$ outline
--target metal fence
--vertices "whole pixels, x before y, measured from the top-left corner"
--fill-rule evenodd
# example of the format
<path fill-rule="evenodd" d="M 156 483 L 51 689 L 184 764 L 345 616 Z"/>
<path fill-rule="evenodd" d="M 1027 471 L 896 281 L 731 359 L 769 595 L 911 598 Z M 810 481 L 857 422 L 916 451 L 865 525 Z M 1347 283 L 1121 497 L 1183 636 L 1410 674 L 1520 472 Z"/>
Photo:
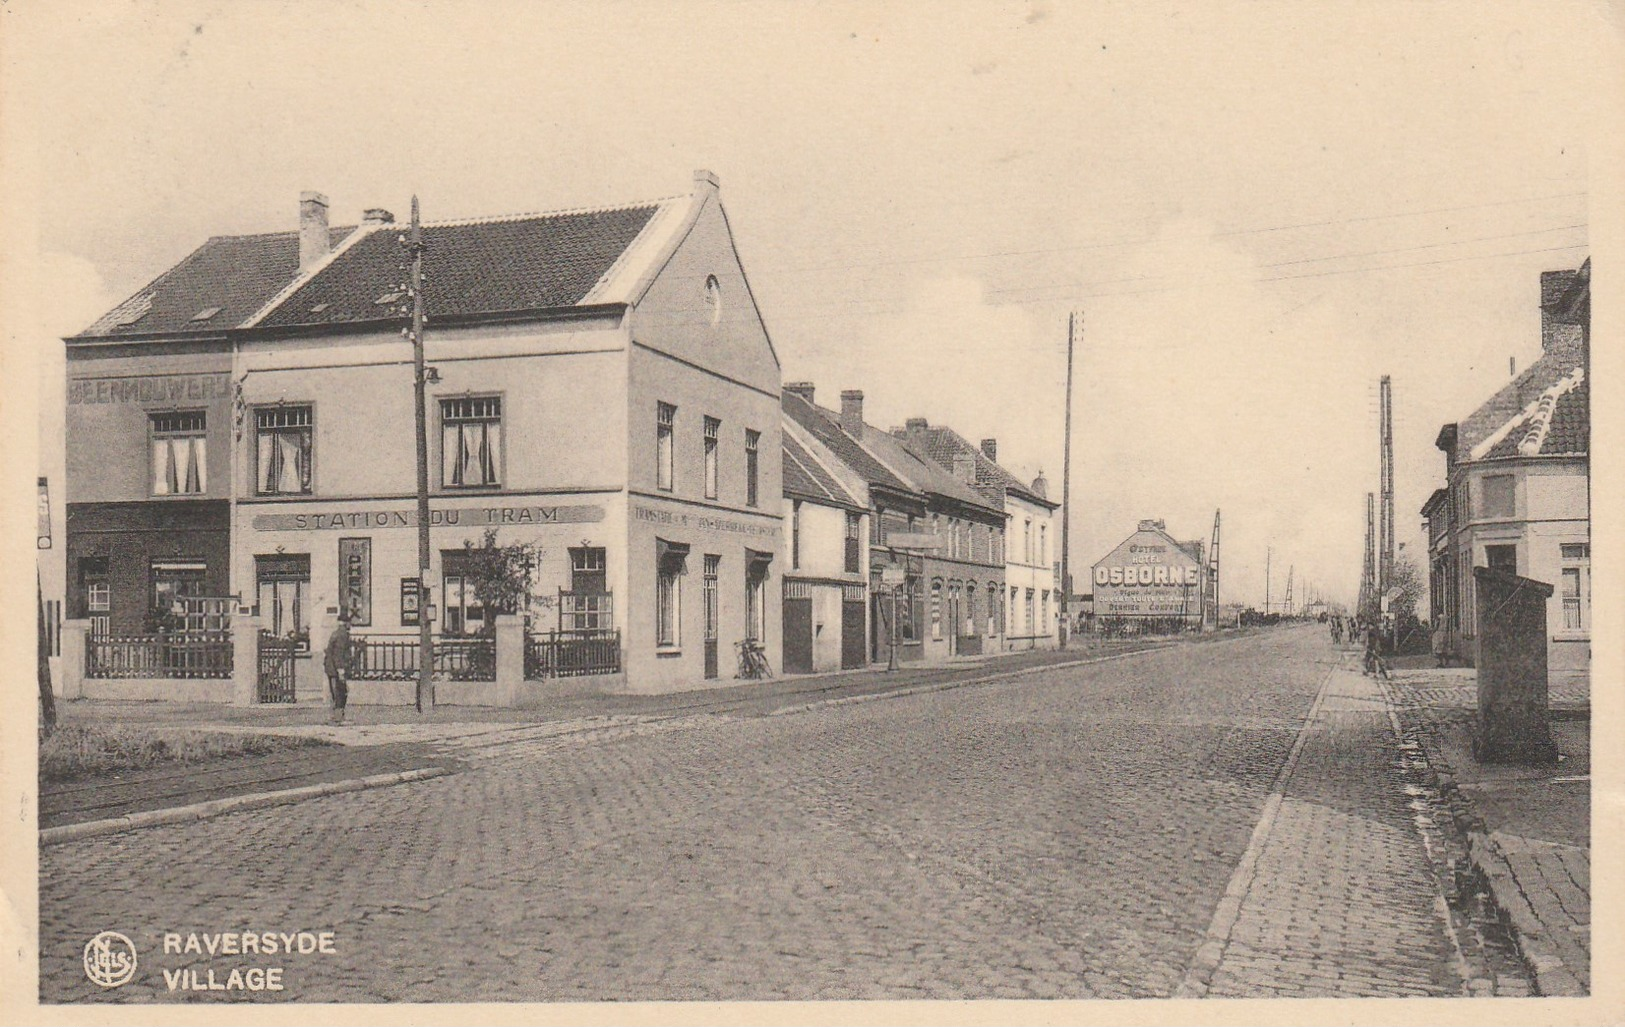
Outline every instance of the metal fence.
<path fill-rule="evenodd" d="M 85 673 L 88 678 L 153 678 L 220 679 L 232 677 L 233 667 L 233 645 L 230 631 L 210 631 L 140 636 L 89 635 L 86 639 Z"/>
<path fill-rule="evenodd" d="M 418 676 L 420 638 L 416 635 L 393 635 L 372 634 L 353 636 L 349 677 L 356 680 L 412 680 Z M 496 657 L 495 638 L 491 636 L 445 637 L 433 638 L 433 675 L 438 679 L 457 681 L 495 681 Z"/>
<path fill-rule="evenodd" d="M 618 673 L 621 669 L 620 633 L 618 629 L 561 631 L 527 634 L 525 648 L 525 676 L 526 680 Z"/>

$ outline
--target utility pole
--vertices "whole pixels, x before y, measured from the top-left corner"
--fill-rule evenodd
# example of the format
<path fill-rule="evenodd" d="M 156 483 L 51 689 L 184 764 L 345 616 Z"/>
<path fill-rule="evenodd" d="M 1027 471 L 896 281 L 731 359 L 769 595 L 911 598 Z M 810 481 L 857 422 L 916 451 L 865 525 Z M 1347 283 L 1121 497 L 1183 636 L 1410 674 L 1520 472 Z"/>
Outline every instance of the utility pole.
<path fill-rule="evenodd" d="M 1209 559 L 1208 603 L 1210 608 L 1214 630 L 1218 628 L 1219 604 L 1220 544 L 1221 510 L 1216 510 Z"/>
<path fill-rule="evenodd" d="M 1375 495 L 1368 492 L 1366 499 L 1366 522 L 1363 565 L 1360 589 L 1356 615 L 1362 619 L 1369 620 L 1371 606 L 1376 600 L 1376 530 Z"/>
<path fill-rule="evenodd" d="M 1079 312 L 1069 314 L 1067 346 L 1067 359 L 1064 428 L 1062 497 L 1061 566 L 1061 620 L 1060 647 L 1066 650 L 1071 629 L 1069 603 L 1072 587 L 1069 569 L 1069 527 L 1071 507 L 1070 503 L 1073 375 L 1075 338 L 1081 327 Z"/>
<path fill-rule="evenodd" d="M 1381 490 L 1376 595 L 1380 600 L 1393 583 L 1395 557 L 1395 514 L 1393 436 L 1393 404 L 1391 378 L 1384 374 L 1380 380 L 1380 404 Z"/>
<path fill-rule="evenodd" d="M 418 197 L 414 195 L 411 201 L 411 217 L 408 247 L 411 259 L 410 281 L 411 323 L 408 330 L 413 352 L 414 374 L 414 417 L 416 437 L 416 499 L 418 536 L 419 636 L 419 672 L 415 700 L 416 709 L 420 714 L 426 705 L 433 706 L 433 646 L 430 613 L 430 517 L 428 487 L 428 450 L 426 416 L 426 372 L 423 334 L 425 321 L 422 266 L 423 244 Z"/>
<path fill-rule="evenodd" d="M 1266 616 L 1271 612 L 1271 604 L 1270 585 L 1272 548 L 1267 546 L 1266 555 L 1266 589 L 1265 610 L 1264 612 Z"/>
<path fill-rule="evenodd" d="M 1293 601 L 1293 581 L 1295 566 L 1289 564 L 1289 573 L 1286 582 L 1285 596 L 1283 604 L 1285 615 L 1289 617 L 1294 616 Z"/>

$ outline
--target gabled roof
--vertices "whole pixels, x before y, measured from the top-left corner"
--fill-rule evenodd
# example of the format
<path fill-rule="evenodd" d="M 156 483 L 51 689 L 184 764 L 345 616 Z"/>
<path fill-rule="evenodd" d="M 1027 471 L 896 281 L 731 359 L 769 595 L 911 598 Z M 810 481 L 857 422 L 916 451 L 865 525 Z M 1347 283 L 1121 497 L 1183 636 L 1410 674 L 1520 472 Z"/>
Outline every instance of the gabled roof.
<path fill-rule="evenodd" d="M 671 226 L 682 198 L 619 207 L 534 214 L 474 220 L 424 223 L 425 310 L 432 320 L 563 308 L 598 302 L 627 302 L 633 298 L 625 283 L 615 283 L 619 271 L 644 263 L 634 259 L 633 249 L 658 246 L 667 236 L 654 228 Z M 407 226 L 393 223 L 375 226 L 255 319 L 253 326 L 271 328 L 375 321 L 402 317 L 408 271 Z"/>
<path fill-rule="evenodd" d="M 780 394 L 783 412 L 800 425 L 871 486 L 887 489 L 896 493 L 915 496 L 923 502 L 924 496 L 877 459 L 859 442 L 840 428 L 838 417 L 832 412 L 812 404 L 795 392 L 787 390 Z"/>
<path fill-rule="evenodd" d="M 1472 460 L 1491 460 L 1522 457 L 1587 455 L 1589 446 L 1589 386 L 1583 367 L 1576 366 L 1570 374 L 1556 382 L 1479 443 L 1470 454 Z"/>
<path fill-rule="evenodd" d="M 238 326 L 294 280 L 299 272 L 300 243 L 297 231 L 262 234 L 214 237 L 73 338 L 82 339 L 160 334 L 215 334 Z M 330 229 L 330 245 L 337 246 L 356 230 L 353 226 Z"/>
<path fill-rule="evenodd" d="M 276 329 L 398 320 L 406 316 L 408 263 L 403 223 L 370 223 L 329 229 L 330 253 L 304 270 L 300 266 L 300 236 L 297 231 L 211 238 L 205 244 L 73 339 L 214 334 L 247 327 Z M 635 303 L 698 206 L 695 194 L 625 205 L 424 224 L 425 307 L 432 320 L 524 313 L 572 307 Z M 716 179 L 705 172 L 703 186 L 714 192 Z"/>
<path fill-rule="evenodd" d="M 935 461 L 922 457 L 903 442 L 865 423 L 863 444 L 873 453 L 920 491 L 949 499 L 963 505 L 1003 517 L 1004 511 L 970 485 L 939 466 Z"/>
<path fill-rule="evenodd" d="M 975 458 L 976 485 L 999 488 L 1024 500 L 1053 510 L 1058 508 L 1060 504 L 1036 493 L 1029 483 L 1023 482 L 987 456 L 981 449 L 949 427 L 928 425 L 896 430 L 892 434 L 941 467 L 951 471 L 954 466 L 956 455 L 968 453 Z"/>
<path fill-rule="evenodd" d="M 782 433 L 784 465 L 783 470 L 783 491 L 787 497 L 810 500 L 817 503 L 857 510 L 864 509 L 790 433 Z"/>

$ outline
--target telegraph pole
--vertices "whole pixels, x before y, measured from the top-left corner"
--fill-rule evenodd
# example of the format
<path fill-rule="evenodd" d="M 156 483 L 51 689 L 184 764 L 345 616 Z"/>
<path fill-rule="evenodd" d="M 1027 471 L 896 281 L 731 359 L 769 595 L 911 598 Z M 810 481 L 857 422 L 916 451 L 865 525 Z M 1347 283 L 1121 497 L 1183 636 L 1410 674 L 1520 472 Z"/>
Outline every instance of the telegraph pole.
<path fill-rule="evenodd" d="M 1072 625 L 1069 610 L 1069 603 L 1072 586 L 1069 571 L 1069 541 L 1071 464 L 1073 371 L 1075 338 L 1080 328 L 1080 316 L 1076 311 L 1069 315 L 1067 346 L 1067 357 L 1063 459 L 1061 555 L 1061 620 L 1060 647 L 1066 650 Z"/>
<path fill-rule="evenodd" d="M 426 705 L 434 705 L 432 624 L 430 618 L 430 517 L 428 487 L 428 452 L 426 414 L 426 373 L 423 335 L 425 322 L 422 266 L 423 244 L 418 197 L 414 195 L 411 202 L 411 218 L 408 244 L 411 260 L 409 296 L 412 302 L 409 336 L 412 344 L 414 368 L 414 415 L 416 438 L 416 501 L 418 526 L 419 606 L 419 672 L 415 698 L 416 709 L 420 714 Z"/>
<path fill-rule="evenodd" d="M 1265 610 L 1264 612 L 1266 616 L 1271 612 L 1271 604 L 1270 585 L 1272 549 L 1267 546 L 1266 555 L 1266 587 Z"/>

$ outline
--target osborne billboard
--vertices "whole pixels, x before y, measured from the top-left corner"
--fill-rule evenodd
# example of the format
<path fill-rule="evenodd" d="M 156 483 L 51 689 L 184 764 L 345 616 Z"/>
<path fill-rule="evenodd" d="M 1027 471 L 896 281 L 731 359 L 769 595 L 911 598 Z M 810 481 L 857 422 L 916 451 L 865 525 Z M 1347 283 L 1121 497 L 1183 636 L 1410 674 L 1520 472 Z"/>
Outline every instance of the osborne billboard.
<path fill-rule="evenodd" d="M 1163 520 L 1140 521 L 1139 529 L 1093 566 L 1094 611 L 1097 617 L 1200 617 L 1203 577 L 1200 542 L 1180 543 L 1166 532 Z"/>

